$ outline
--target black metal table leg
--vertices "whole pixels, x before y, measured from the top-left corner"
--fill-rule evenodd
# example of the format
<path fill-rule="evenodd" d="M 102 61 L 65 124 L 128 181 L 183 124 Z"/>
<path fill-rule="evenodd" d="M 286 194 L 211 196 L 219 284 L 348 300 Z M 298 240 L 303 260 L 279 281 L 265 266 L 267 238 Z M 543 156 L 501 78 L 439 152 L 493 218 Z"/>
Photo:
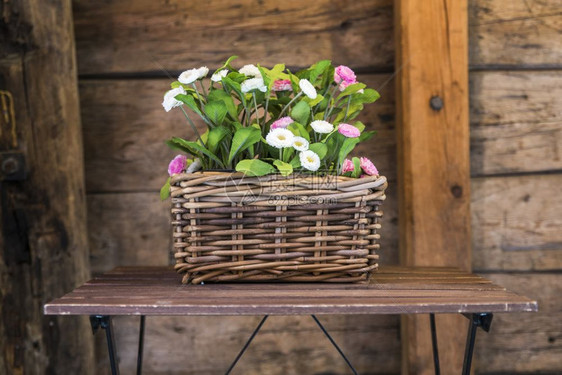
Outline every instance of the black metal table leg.
<path fill-rule="evenodd" d="M 138 348 L 137 361 L 137 375 L 141 375 L 142 373 L 143 350 L 144 342 L 145 320 L 146 317 L 143 314 L 140 318 L 139 340 Z"/>
<path fill-rule="evenodd" d="M 119 368 L 117 362 L 117 354 L 115 342 L 113 333 L 112 324 L 112 317 L 105 315 L 90 315 L 90 321 L 94 335 L 100 327 L 105 330 L 109 356 L 110 362 L 111 371 L 112 375 L 119 375 Z"/>
<path fill-rule="evenodd" d="M 470 320 L 469 324 L 464 358 L 462 374 L 465 375 L 470 375 L 471 365 L 476 334 L 478 326 L 484 330 L 484 331 L 489 332 L 489 331 L 493 317 L 493 313 L 476 313 L 472 314 L 464 314 Z"/>
<path fill-rule="evenodd" d="M 225 374 L 226 375 L 230 374 L 230 373 L 237 363 L 249 346 L 252 341 L 263 325 L 267 319 L 269 315 L 265 315 L 256 328 L 250 337 L 247 341 L 244 346 L 235 359 L 228 369 Z"/>
<path fill-rule="evenodd" d="M 315 315 L 311 315 L 311 316 L 323 332 L 325 335 L 336 349 L 353 373 L 355 375 L 359 374 L 357 372 L 352 365 L 343 352 L 336 343 L 331 336 L 320 322 Z"/>
<path fill-rule="evenodd" d="M 434 360 L 434 367 L 435 373 L 436 375 L 440 375 L 440 368 L 438 350 L 437 339 L 436 330 L 435 315 L 432 313 L 429 314 L 430 318 L 430 323 L 432 339 L 432 344 Z"/>

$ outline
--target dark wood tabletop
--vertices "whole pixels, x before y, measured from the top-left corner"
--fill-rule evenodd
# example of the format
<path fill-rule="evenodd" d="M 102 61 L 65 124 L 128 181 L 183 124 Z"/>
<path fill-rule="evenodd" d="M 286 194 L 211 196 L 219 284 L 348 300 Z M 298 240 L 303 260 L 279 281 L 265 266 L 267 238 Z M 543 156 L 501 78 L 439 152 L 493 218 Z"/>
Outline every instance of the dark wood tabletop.
<path fill-rule="evenodd" d="M 265 284 L 245 283 L 186 285 L 180 283 L 181 277 L 170 268 L 162 267 L 119 267 L 88 282 L 69 293 L 45 305 L 45 314 L 54 315 L 265 315 L 336 314 L 396 314 L 429 313 L 533 312 L 538 310 L 537 302 L 507 290 L 482 277 L 452 268 L 420 267 L 394 267 L 386 266 L 376 272 L 369 284 L 291 283 L 269 283 Z"/>

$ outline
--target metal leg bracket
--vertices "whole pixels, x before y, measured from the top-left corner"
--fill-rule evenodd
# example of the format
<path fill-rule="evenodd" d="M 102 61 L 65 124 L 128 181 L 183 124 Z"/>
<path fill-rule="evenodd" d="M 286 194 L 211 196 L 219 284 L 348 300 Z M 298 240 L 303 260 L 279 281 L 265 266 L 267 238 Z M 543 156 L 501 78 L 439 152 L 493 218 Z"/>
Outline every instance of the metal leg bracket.
<path fill-rule="evenodd" d="M 90 315 L 90 321 L 94 335 L 100 327 L 105 330 L 109 355 L 111 371 L 112 375 L 119 375 L 119 368 L 117 362 L 117 355 L 115 341 L 112 326 L 112 317 L 105 315 Z"/>
<path fill-rule="evenodd" d="M 463 366 L 462 375 L 470 375 L 471 366 L 476 335 L 477 329 L 480 328 L 487 332 L 490 330 L 491 324 L 493 317 L 493 313 L 475 313 L 471 314 L 462 314 L 470 320 L 467 337 Z"/>

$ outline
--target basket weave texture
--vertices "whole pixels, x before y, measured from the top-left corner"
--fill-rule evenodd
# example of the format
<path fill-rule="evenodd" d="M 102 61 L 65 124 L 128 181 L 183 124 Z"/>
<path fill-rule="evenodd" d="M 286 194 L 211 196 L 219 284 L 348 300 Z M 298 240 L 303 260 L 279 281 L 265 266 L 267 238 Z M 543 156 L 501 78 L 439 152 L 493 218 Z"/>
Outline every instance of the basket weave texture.
<path fill-rule="evenodd" d="M 221 282 L 231 281 L 350 282 L 366 281 L 377 266 L 382 210 L 378 209 L 385 198 L 386 178 L 373 176 L 358 179 L 341 176 L 289 176 L 271 175 L 263 177 L 245 177 L 240 173 L 218 172 L 198 172 L 174 175 L 171 180 L 173 243 L 176 261 L 175 269 L 183 276 L 182 283 Z"/>

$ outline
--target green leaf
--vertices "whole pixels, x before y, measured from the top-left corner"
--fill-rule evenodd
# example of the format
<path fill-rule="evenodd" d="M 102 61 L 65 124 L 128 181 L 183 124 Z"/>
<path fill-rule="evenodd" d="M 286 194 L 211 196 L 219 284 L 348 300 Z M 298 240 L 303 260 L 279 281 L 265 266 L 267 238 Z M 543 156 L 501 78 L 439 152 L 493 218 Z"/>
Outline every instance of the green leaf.
<path fill-rule="evenodd" d="M 380 95 L 376 90 L 372 89 L 365 89 L 358 99 L 359 99 L 364 103 L 372 103 L 379 99 Z"/>
<path fill-rule="evenodd" d="M 310 73 L 310 82 L 314 84 L 317 78 L 322 74 L 323 74 L 326 69 L 330 67 L 332 61 L 328 60 L 321 60 L 312 66 L 312 69 Z"/>
<path fill-rule="evenodd" d="M 182 102 L 188 106 L 191 110 L 202 116 L 203 115 L 196 102 L 192 95 L 187 95 L 183 94 L 179 94 L 175 96 L 175 100 L 176 99 Z"/>
<path fill-rule="evenodd" d="M 283 162 L 284 161 L 278 160 L 274 160 L 273 163 L 277 168 L 282 176 L 286 176 L 290 175 L 293 171 L 293 167 L 291 164 Z"/>
<path fill-rule="evenodd" d="M 224 102 L 220 101 L 213 101 L 205 104 L 205 113 L 212 123 L 218 126 L 222 124 L 226 116 L 227 112 L 227 108 Z"/>
<path fill-rule="evenodd" d="M 167 199 L 170 195 L 170 178 L 168 178 L 165 183 L 160 190 L 160 199 L 163 201 Z"/>
<path fill-rule="evenodd" d="M 360 138 L 346 138 L 343 143 L 339 151 L 338 156 L 338 165 L 341 165 L 347 156 L 355 147 L 360 141 Z"/>
<path fill-rule="evenodd" d="M 328 149 L 327 145 L 324 143 L 314 143 L 309 145 L 309 150 L 311 150 L 317 154 L 318 154 L 319 158 L 322 159 L 326 156 Z"/>
<path fill-rule="evenodd" d="M 237 119 L 238 114 L 236 105 L 233 100 L 231 95 L 224 91 L 219 89 L 215 89 L 210 92 L 207 99 L 209 102 L 218 101 L 222 101 L 225 105 L 227 109 L 228 113 L 233 119 Z"/>
<path fill-rule="evenodd" d="M 348 111 L 347 112 L 348 115 L 346 121 L 350 120 L 353 116 L 351 116 L 355 113 L 357 113 L 363 109 L 363 105 L 361 104 L 355 103 L 357 104 L 351 104 Z M 339 122 L 344 121 L 347 108 L 347 104 L 341 109 L 337 108 L 339 111 L 334 121 L 335 122 Z M 332 113 L 336 113 L 335 109 Z"/>
<path fill-rule="evenodd" d="M 354 171 L 351 172 L 351 177 L 358 178 L 361 174 L 362 168 L 361 170 L 360 164 L 360 160 L 358 157 L 354 157 L 353 156 L 352 161 L 354 165 Z"/>
<path fill-rule="evenodd" d="M 333 81 L 335 69 L 333 65 L 330 64 L 327 69 L 325 73 L 322 75 L 321 86 L 321 87 L 326 88 L 330 88 L 331 90 L 331 85 Z"/>
<path fill-rule="evenodd" d="M 242 93 L 240 83 L 237 82 L 230 78 L 229 77 L 235 73 L 228 73 L 230 74 L 223 78 L 222 79 L 223 84 L 227 86 L 230 89 L 235 91 L 238 95 L 238 96 L 241 100 L 244 106 L 246 105 L 246 101 L 244 93 Z"/>
<path fill-rule="evenodd" d="M 317 93 L 317 97 L 314 99 L 309 99 L 307 96 L 304 100 L 308 103 L 310 107 L 314 107 L 315 106 L 323 100 L 324 98 L 322 95 L 318 94 Z"/>
<path fill-rule="evenodd" d="M 294 169 L 300 168 L 301 167 L 299 154 L 296 154 L 292 160 L 291 160 L 290 164 L 293 168 Z"/>
<path fill-rule="evenodd" d="M 291 111 L 291 117 L 297 122 L 301 124 L 307 124 L 310 116 L 311 111 L 310 107 L 306 102 L 301 100 L 295 105 Z"/>
<path fill-rule="evenodd" d="M 221 68 L 217 69 L 218 72 L 220 70 L 226 68 L 233 70 L 234 68 L 229 64 L 235 59 L 239 57 L 234 55 L 228 58 Z"/>
<path fill-rule="evenodd" d="M 310 137 L 308 132 L 303 125 L 297 122 L 293 122 L 287 127 L 295 136 L 299 136 L 304 138 L 308 141 L 310 141 Z"/>
<path fill-rule="evenodd" d="M 219 166 L 223 168 L 225 167 L 221 160 L 216 157 L 216 156 L 203 146 L 196 142 L 188 141 L 177 137 L 173 137 L 172 139 L 166 142 L 171 148 L 180 150 L 191 154 L 197 156 L 201 157 L 204 155 L 210 159 L 216 162 Z"/>
<path fill-rule="evenodd" d="M 261 131 L 254 127 L 248 127 L 237 130 L 233 138 L 228 161 L 228 164 L 230 164 L 236 155 L 253 145 L 261 140 Z"/>
<path fill-rule="evenodd" d="M 360 142 L 366 141 L 373 137 L 376 133 L 376 131 L 366 131 L 368 132 L 363 132 L 358 139 L 359 139 Z"/>
<path fill-rule="evenodd" d="M 363 132 L 363 130 L 364 130 L 366 126 L 360 121 L 356 121 L 353 125 L 361 131 L 359 132 Z"/>
<path fill-rule="evenodd" d="M 216 150 L 221 141 L 228 135 L 230 134 L 230 132 L 226 127 L 222 126 L 217 126 L 219 127 L 214 128 L 209 131 L 207 143 L 207 147 L 212 154 L 216 154 Z"/>
<path fill-rule="evenodd" d="M 246 175 L 251 176 L 262 176 L 273 173 L 275 172 L 275 168 L 271 165 L 267 163 L 257 159 L 245 159 L 237 163 L 236 167 L 236 171 L 242 172 Z"/>
<path fill-rule="evenodd" d="M 345 89 L 339 96 L 338 94 L 337 100 L 338 100 L 349 95 L 353 94 L 362 89 L 366 88 L 366 85 L 362 83 L 357 83 L 347 86 Z"/>

